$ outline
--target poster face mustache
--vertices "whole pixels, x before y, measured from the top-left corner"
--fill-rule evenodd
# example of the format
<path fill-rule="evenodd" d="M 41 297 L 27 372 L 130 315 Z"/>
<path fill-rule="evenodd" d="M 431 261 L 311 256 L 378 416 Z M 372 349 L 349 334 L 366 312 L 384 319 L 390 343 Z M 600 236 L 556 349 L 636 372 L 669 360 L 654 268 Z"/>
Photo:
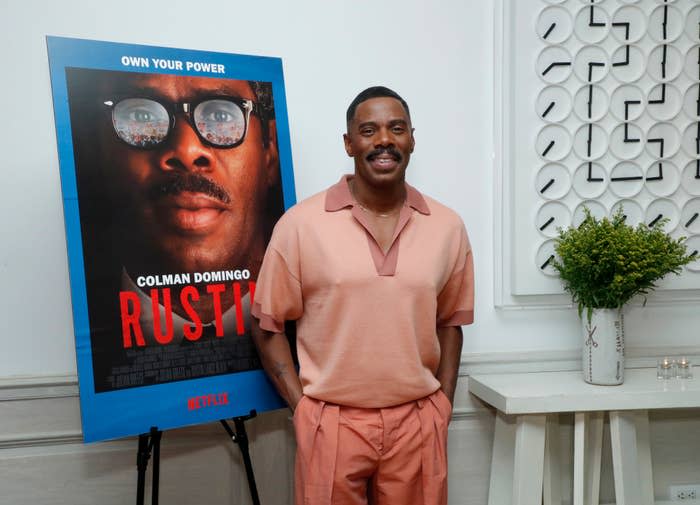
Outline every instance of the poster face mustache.
<path fill-rule="evenodd" d="M 188 173 L 182 175 L 172 176 L 168 179 L 154 184 L 148 191 L 148 198 L 152 201 L 156 201 L 165 196 L 177 195 L 184 192 L 200 193 L 214 198 L 225 204 L 231 203 L 231 198 L 227 191 L 213 181 L 197 173 Z"/>

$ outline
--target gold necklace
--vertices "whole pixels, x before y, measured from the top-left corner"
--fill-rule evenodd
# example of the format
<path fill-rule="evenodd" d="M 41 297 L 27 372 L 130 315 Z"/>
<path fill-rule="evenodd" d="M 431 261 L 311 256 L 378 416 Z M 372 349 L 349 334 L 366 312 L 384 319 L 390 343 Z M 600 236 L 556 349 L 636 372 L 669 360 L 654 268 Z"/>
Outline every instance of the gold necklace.
<path fill-rule="evenodd" d="M 372 210 L 368 208 L 361 204 L 355 194 L 354 185 L 353 181 L 351 180 L 348 185 L 352 196 L 357 205 L 365 212 L 373 215 L 377 217 L 384 218 L 392 217 L 399 213 L 405 201 L 405 199 L 398 208 L 388 213 L 380 213 Z"/>
<path fill-rule="evenodd" d="M 399 213 L 401 209 L 401 207 L 400 207 L 393 211 L 389 213 L 379 213 L 369 209 L 365 207 L 361 204 L 355 198 L 355 200 L 357 204 L 361 209 L 362 210 L 377 217 L 383 218 L 392 217 Z"/>

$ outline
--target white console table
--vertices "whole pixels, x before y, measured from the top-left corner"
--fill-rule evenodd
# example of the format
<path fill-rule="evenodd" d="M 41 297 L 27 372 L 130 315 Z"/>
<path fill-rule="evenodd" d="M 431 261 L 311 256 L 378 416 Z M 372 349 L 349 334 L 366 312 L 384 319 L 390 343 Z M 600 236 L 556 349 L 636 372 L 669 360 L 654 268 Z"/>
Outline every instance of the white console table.
<path fill-rule="evenodd" d="M 616 501 L 618 505 L 654 505 L 654 498 L 649 433 L 648 409 L 700 408 L 700 382 L 699 378 L 687 379 L 657 380 L 655 369 L 626 369 L 624 384 L 619 386 L 595 386 L 584 383 L 581 372 L 550 372 L 480 375 L 469 376 L 469 391 L 497 409 L 489 491 L 488 505 L 560 505 L 561 499 L 558 436 L 558 413 L 575 412 L 574 441 L 574 488 L 573 505 L 599 505 L 600 468 L 604 413 L 609 411 Z"/>

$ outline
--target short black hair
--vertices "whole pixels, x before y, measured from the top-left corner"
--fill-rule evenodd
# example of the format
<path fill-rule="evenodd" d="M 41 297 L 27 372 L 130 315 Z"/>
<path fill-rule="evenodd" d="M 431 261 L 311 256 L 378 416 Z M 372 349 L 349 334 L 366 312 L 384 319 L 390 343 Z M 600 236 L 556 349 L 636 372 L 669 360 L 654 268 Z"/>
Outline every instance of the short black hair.
<path fill-rule="evenodd" d="M 358 105 L 365 101 L 373 98 L 388 97 L 396 99 L 402 104 L 410 121 L 410 112 L 409 107 L 405 100 L 396 92 L 384 86 L 372 86 L 359 93 L 350 104 L 347 110 L 346 119 L 348 126 L 354 117 Z"/>

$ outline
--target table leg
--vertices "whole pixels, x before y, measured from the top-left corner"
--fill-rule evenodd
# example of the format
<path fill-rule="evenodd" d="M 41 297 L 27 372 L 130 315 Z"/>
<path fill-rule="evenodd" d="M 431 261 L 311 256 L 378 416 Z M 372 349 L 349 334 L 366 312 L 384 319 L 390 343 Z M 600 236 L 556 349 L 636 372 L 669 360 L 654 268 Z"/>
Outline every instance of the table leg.
<path fill-rule="evenodd" d="M 496 416 L 488 505 L 541 505 L 542 496 L 545 430 L 545 415 L 520 415 L 515 418 L 498 412 Z"/>
<path fill-rule="evenodd" d="M 600 477 L 604 412 L 592 412 L 588 413 L 575 413 L 574 439 L 574 488 L 573 501 L 574 505 L 598 505 L 599 501 Z"/>
<path fill-rule="evenodd" d="M 649 428 L 647 411 L 610 411 L 610 423 L 615 489 L 617 505 L 654 505 L 650 450 L 649 445 Z"/>
<path fill-rule="evenodd" d="M 546 415 L 519 415 L 517 421 L 513 476 L 513 505 L 541 505 L 542 501 L 544 452 Z"/>
<path fill-rule="evenodd" d="M 648 411 L 636 411 L 635 419 L 637 438 L 637 451 L 639 464 L 641 505 L 654 505 L 654 500 L 653 477 L 651 455 Z"/>
<path fill-rule="evenodd" d="M 559 415 L 555 413 L 547 416 L 545 432 L 545 445 L 544 464 L 543 487 L 543 505 L 561 505 L 562 501 L 561 488 L 560 439 L 561 441 L 559 421 Z"/>
<path fill-rule="evenodd" d="M 513 477 L 514 453 L 516 434 L 516 425 L 515 418 L 511 416 L 506 416 L 497 410 L 495 422 L 495 428 L 492 452 L 488 505 L 511 505 Z"/>

